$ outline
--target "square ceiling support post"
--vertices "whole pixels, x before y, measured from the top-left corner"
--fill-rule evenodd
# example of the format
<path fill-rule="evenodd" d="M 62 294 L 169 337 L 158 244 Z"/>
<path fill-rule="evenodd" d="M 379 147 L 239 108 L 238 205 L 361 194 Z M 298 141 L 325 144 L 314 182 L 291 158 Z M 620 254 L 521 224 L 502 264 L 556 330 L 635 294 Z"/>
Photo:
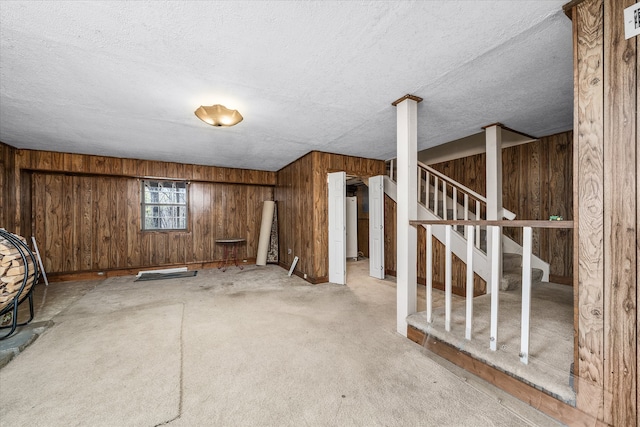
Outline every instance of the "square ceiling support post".
<path fill-rule="evenodd" d="M 410 220 L 417 219 L 417 105 L 422 99 L 408 95 L 391 104 L 397 107 L 397 221 L 396 225 L 397 257 L 397 332 L 403 336 L 407 336 L 407 316 L 416 312 L 417 308 L 417 271 L 416 267 L 417 257 L 417 230 L 409 224 Z"/>
<path fill-rule="evenodd" d="M 502 127 L 498 124 L 485 127 L 486 147 L 486 200 L 487 198 L 486 210 L 487 220 L 501 220 L 503 216 L 502 195 Z M 494 243 L 492 233 L 487 232 L 487 254 L 498 254 L 500 255 L 491 257 L 492 273 L 496 271 L 497 277 L 495 283 L 500 284 L 502 273 L 502 239 L 500 238 Z M 491 292 L 495 291 L 489 285 L 487 289 Z M 498 245 L 498 248 L 493 248 L 493 244 Z M 490 283 L 494 283 L 492 277 Z M 499 235 L 502 236 L 501 229 Z"/>

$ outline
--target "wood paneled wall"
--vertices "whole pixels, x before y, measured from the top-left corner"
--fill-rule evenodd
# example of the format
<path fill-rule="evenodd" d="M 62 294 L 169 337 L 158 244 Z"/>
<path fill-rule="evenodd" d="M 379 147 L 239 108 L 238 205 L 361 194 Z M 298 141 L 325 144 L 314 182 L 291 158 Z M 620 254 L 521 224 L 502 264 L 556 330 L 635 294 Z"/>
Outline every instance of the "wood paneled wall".
<path fill-rule="evenodd" d="M 573 154 L 572 144 L 573 132 L 571 131 L 541 138 L 537 141 L 503 149 L 503 206 L 516 214 L 517 219 L 547 219 L 552 215 L 560 215 L 569 220 L 573 218 L 573 189 L 572 176 Z M 555 280 L 570 284 L 573 273 L 573 234 L 568 230 L 552 230 L 534 230 L 533 239 L 533 250 L 536 255 L 550 263 L 550 273 Z M 436 169 L 480 194 L 486 194 L 486 154 L 481 154 L 432 165 Z M 504 233 L 522 245 L 522 230 L 505 228 Z"/>
<path fill-rule="evenodd" d="M 33 192 L 34 232 L 42 253 L 46 271 L 50 273 L 63 273 L 211 262 L 223 258 L 222 248 L 214 243 L 217 238 L 240 237 L 248 240 L 240 249 L 238 255 L 240 259 L 255 258 L 263 201 L 272 199 L 273 187 L 264 186 L 195 182 L 189 185 L 189 230 L 184 232 L 141 231 L 140 179 L 122 177 L 71 175 L 56 173 L 33 173 Z"/>
<path fill-rule="evenodd" d="M 313 151 L 278 171 L 275 198 L 278 204 L 280 263 L 288 268 L 296 255 L 300 257 L 295 272 L 302 276 L 307 275 L 307 279 L 313 283 L 319 283 L 328 281 L 328 227 L 327 223 L 328 207 L 327 173 L 331 172 L 344 171 L 348 174 L 366 178 L 384 173 L 386 164 L 382 161 Z"/>
<path fill-rule="evenodd" d="M 14 217 L 22 234 L 35 235 L 42 253 L 46 271 L 52 274 L 142 268 L 146 267 L 213 262 L 222 258 L 221 248 L 215 245 L 215 239 L 234 236 L 248 239 L 238 254 L 243 258 L 255 258 L 260 225 L 263 200 L 273 200 L 275 172 L 258 171 L 140 160 L 27 150 L 14 150 L 17 182 L 13 186 L 12 192 L 19 201 Z M 141 231 L 140 179 L 148 177 L 166 178 L 189 181 L 189 229 L 185 232 Z"/>
<path fill-rule="evenodd" d="M 358 207 L 357 208 L 357 214 L 358 218 L 357 222 L 358 230 L 358 251 L 362 253 L 364 257 L 369 257 L 369 222 L 368 199 L 368 187 L 364 186 L 358 186 L 356 194 Z M 365 210 L 365 205 L 368 208 Z"/>
<path fill-rule="evenodd" d="M 315 271 L 313 253 L 314 239 L 315 235 L 313 217 L 314 204 L 313 161 L 313 153 L 309 153 L 277 172 L 277 181 L 274 198 L 278 206 L 279 263 L 286 268 L 290 267 L 295 256 L 300 257 L 295 271 L 301 275 L 307 274 L 309 280 L 315 282 L 318 278 L 312 273 Z"/>
<path fill-rule="evenodd" d="M 19 168 L 35 171 L 49 171 L 95 175 L 103 175 L 137 177 L 164 178 L 197 181 L 227 183 L 237 183 L 275 186 L 275 172 L 199 165 L 99 156 L 31 150 L 17 150 L 16 164 Z"/>
<path fill-rule="evenodd" d="M 576 362 L 577 407 L 608 424 L 619 426 L 631 426 L 640 424 L 638 413 L 640 358 L 638 352 L 638 306 L 640 299 L 638 292 L 638 275 L 640 268 L 640 142 L 638 74 L 640 67 L 637 38 L 624 39 L 623 10 L 634 4 L 635 0 L 586 0 L 572 2 L 565 7 L 573 22 L 574 62 L 574 125 L 575 215 L 578 225 L 575 230 L 575 254 L 577 271 L 574 288 L 577 357 Z"/>
<path fill-rule="evenodd" d="M 15 161 L 15 148 L 7 145 L 0 142 L 0 228 L 4 228 L 8 231 L 12 232 L 16 232 L 15 216 L 12 214 L 16 211 L 15 182 L 15 176 L 16 172 Z"/>

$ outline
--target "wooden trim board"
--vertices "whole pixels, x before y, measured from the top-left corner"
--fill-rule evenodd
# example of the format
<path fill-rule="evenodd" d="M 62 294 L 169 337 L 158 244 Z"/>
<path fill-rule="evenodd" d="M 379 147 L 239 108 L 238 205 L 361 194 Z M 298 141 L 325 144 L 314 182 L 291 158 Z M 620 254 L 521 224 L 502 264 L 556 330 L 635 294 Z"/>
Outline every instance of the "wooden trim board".
<path fill-rule="evenodd" d="M 568 425 L 575 426 L 602 426 L 606 425 L 595 418 L 540 391 L 529 385 L 524 383 L 505 373 L 487 365 L 459 351 L 448 344 L 430 336 L 426 336 L 423 332 L 408 325 L 407 330 L 407 338 L 434 353 L 503 390 L 533 407 Z"/>
<path fill-rule="evenodd" d="M 130 275 L 135 276 L 140 272 L 160 268 L 167 268 L 182 267 L 186 265 L 188 270 L 218 268 L 222 260 L 181 264 L 162 265 L 154 267 L 142 267 L 122 269 L 112 269 L 92 271 L 69 272 L 57 273 L 50 273 L 48 277 L 50 282 L 60 282 L 86 280 L 101 280 L 112 277 L 117 277 Z M 247 258 L 246 262 L 238 261 L 244 266 L 251 265 L 255 265 L 255 258 Z"/>

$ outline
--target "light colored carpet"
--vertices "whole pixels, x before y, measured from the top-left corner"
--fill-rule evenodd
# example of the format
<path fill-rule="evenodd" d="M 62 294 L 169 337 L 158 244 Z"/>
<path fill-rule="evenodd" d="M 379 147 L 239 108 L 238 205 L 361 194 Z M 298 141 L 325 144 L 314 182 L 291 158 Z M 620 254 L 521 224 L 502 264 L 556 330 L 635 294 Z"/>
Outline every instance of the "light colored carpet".
<path fill-rule="evenodd" d="M 183 303 L 153 307 L 142 307 L 135 310 L 117 311 L 107 314 L 68 316 L 56 319 L 58 323 L 0 371 L 0 397 L 1 407 L 0 424 L 4 426 L 38 425 L 43 426 L 102 425 L 155 425 L 178 414 L 181 364 L 181 330 Z"/>
<path fill-rule="evenodd" d="M 521 290 L 500 292 L 498 331 L 498 350 L 494 352 L 489 349 L 490 325 L 490 294 L 474 298 L 474 327 L 473 338 L 470 342 L 464 338 L 465 324 L 465 303 L 463 299 L 455 299 L 452 305 L 452 315 L 451 332 L 444 332 L 444 307 L 434 309 L 434 320 L 432 324 L 426 323 L 426 313 L 422 312 L 410 316 L 408 323 L 417 328 L 462 350 L 487 363 L 524 380 L 537 388 L 542 389 L 568 403 L 575 402 L 575 394 L 569 385 L 570 377 L 570 366 L 573 360 L 573 291 L 571 287 L 543 282 L 534 286 L 532 291 L 529 365 L 524 365 L 519 361 L 521 326 Z"/>
<path fill-rule="evenodd" d="M 277 266 L 233 268 L 224 273 L 215 269 L 201 270 L 195 278 L 133 283 L 134 277 L 109 278 L 82 295 L 52 319 L 57 324 L 0 371 L 0 426 L 153 426 L 158 425 L 185 426 L 376 426 L 493 426 L 554 425 L 554 421 L 523 403 L 510 398 L 473 376 L 460 377 L 429 358 L 426 350 L 395 333 L 395 283 L 366 277 L 368 261 L 349 264 L 348 287 L 331 284 L 310 285 Z"/>

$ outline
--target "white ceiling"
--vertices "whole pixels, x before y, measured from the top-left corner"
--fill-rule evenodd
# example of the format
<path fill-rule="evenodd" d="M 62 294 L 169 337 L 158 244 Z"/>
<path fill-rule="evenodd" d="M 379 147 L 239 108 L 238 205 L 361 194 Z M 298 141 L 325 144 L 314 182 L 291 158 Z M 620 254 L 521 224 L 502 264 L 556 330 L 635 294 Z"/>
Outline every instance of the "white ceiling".
<path fill-rule="evenodd" d="M 537 137 L 571 129 L 573 101 L 571 23 L 560 8 L 567 0 L 539 1 L 328 1 L 176 2 L 146 1 L 122 2 L 110 1 L 70 2 L 0 1 L 0 141 L 15 147 L 268 170 L 277 170 L 311 150 L 385 159 L 395 157 L 396 112 L 390 103 L 408 93 L 424 98 L 418 109 L 418 146 L 424 149 L 479 132 L 479 127 L 496 122 Z M 199 106 L 219 103 L 240 110 L 245 120 L 233 128 L 214 128 L 197 119 L 193 111 Z"/>

